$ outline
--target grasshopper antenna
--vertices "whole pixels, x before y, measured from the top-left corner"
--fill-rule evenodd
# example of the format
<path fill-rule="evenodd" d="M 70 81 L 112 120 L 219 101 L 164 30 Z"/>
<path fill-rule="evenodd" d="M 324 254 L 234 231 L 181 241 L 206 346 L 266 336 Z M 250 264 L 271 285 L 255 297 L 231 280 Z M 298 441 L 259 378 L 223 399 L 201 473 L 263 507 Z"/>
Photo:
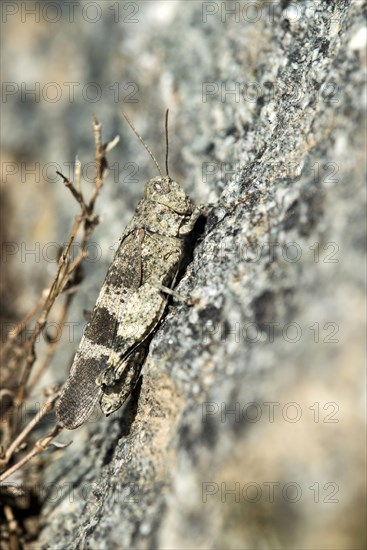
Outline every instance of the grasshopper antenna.
<path fill-rule="evenodd" d="M 153 154 L 140 135 L 132 123 L 124 112 L 123 111 L 123 115 L 129 125 L 133 131 L 145 148 L 153 161 L 155 164 L 161 177 L 163 177 L 161 169 L 156 159 Z"/>
<path fill-rule="evenodd" d="M 166 146 L 166 155 L 165 162 L 166 174 L 169 179 L 170 175 L 169 177 L 168 162 L 169 147 L 168 130 L 168 117 L 169 109 L 167 109 L 165 115 L 165 126 Z"/>

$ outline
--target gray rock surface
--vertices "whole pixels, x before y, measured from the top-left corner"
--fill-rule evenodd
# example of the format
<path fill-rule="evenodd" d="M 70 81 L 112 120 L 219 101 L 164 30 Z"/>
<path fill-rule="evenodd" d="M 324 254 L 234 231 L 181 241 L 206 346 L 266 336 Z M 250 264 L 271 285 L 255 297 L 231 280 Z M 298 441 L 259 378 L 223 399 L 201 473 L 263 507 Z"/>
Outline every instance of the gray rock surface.
<path fill-rule="evenodd" d="M 135 82 L 139 88 L 139 103 L 126 109 L 159 158 L 163 160 L 162 115 L 167 104 L 171 109 L 171 164 L 173 174 L 197 202 L 215 202 L 178 292 L 193 299 L 193 306 L 174 302 L 152 343 L 137 392 L 123 408 L 108 419 L 97 416 L 75 433 L 64 432 L 58 439 L 74 442 L 44 469 L 44 482 L 50 490 L 42 510 L 42 532 L 38 543 L 43 548 L 139 549 L 224 548 L 364 548 L 363 516 L 364 421 L 365 245 L 365 94 L 366 38 L 363 2 L 338 1 L 334 3 L 306 2 L 255 3 L 233 2 L 139 2 L 138 22 L 113 24 L 106 16 L 93 29 L 84 22 L 65 31 L 69 41 L 75 36 L 80 46 L 69 62 L 85 70 L 84 81 Z M 96 234 L 105 250 L 116 241 L 140 195 L 143 185 L 115 187 L 107 182 L 100 205 L 105 221 Z M 124 162 L 134 158 L 139 165 L 139 178 L 152 177 L 154 169 L 140 145 L 120 122 L 121 105 L 101 101 L 95 109 L 107 134 L 122 133 Z M 77 144 L 85 145 L 87 108 L 73 120 L 77 106 L 57 106 L 67 116 L 65 127 L 52 139 L 54 148 L 71 160 Z M 109 259 L 105 255 L 95 274 L 89 265 L 85 288 L 73 308 L 74 319 L 94 303 L 88 288 L 96 295 Z M 58 364 L 70 362 L 66 349 Z M 222 11 L 231 7 L 238 10 L 232 17 Z M 67 376 L 58 369 L 58 380 Z"/>

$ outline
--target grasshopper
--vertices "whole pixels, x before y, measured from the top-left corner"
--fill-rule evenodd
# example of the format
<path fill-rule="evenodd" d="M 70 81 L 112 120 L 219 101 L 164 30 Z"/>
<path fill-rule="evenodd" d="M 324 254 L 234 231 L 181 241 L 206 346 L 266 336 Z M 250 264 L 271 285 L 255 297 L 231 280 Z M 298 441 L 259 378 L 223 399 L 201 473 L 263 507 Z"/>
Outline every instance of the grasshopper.
<path fill-rule="evenodd" d="M 69 377 L 64 385 L 56 407 L 57 421 L 67 429 L 75 429 L 85 421 L 98 401 L 104 414 L 108 415 L 120 408 L 135 387 L 145 360 L 152 334 L 163 317 L 167 303 L 167 297 L 175 281 L 185 253 L 185 241 L 202 212 L 191 200 L 178 183 L 171 179 L 168 172 L 168 109 L 165 120 L 166 140 L 166 175 L 164 176 L 157 161 L 125 114 L 126 120 L 146 149 L 157 167 L 159 176 L 149 180 L 145 185 L 144 198 L 139 202 L 134 215 L 121 237 L 115 254 L 107 273 L 96 303 L 73 361 Z"/>

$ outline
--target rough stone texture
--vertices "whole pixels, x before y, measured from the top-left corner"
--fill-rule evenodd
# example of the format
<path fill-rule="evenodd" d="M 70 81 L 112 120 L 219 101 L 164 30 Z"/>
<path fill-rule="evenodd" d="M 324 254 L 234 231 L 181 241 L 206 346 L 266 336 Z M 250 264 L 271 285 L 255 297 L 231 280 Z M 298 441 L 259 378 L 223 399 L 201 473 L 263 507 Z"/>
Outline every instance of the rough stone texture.
<path fill-rule="evenodd" d="M 193 299 L 194 305 L 174 303 L 152 343 L 139 388 L 123 410 L 106 419 L 99 416 L 76 432 L 62 434 L 59 440 L 75 442 L 45 468 L 44 484 L 56 484 L 43 504 L 41 548 L 167 548 L 329 548 L 364 548 L 364 386 L 363 358 L 365 263 L 365 94 L 366 36 L 362 2 L 284 2 L 271 6 L 258 2 L 259 21 L 253 23 L 254 13 L 243 11 L 244 3 L 225 3 L 242 11 L 221 21 L 222 2 L 141 2 L 138 23 L 113 25 L 105 18 L 92 30 L 87 24 L 70 27 L 68 39 L 77 36 L 80 46 L 72 62 L 83 66 L 88 79 L 139 83 L 139 104 L 129 104 L 128 112 L 148 143 L 155 139 L 155 151 L 163 159 L 162 114 L 166 105 L 171 106 L 171 171 L 198 202 L 221 202 L 213 208 L 178 292 Z M 112 121 L 123 135 L 124 159 L 137 158 L 142 176 L 152 177 L 153 167 L 127 130 L 120 127 L 120 105 L 101 102 L 95 110 L 104 123 L 105 132 L 112 136 Z M 106 189 L 101 202 L 107 221 L 97 234 L 102 242 L 114 242 L 131 212 L 121 213 L 121 189 Z M 69 116 L 58 141 L 85 140 L 86 130 L 80 128 L 81 114 L 73 121 L 73 106 L 58 106 Z M 81 307 L 92 306 L 94 300 L 83 292 L 73 311 L 77 319 Z M 140 183 L 127 190 L 127 205 L 133 204 L 141 191 Z M 89 269 L 87 282 L 98 293 L 98 281 Z M 205 102 L 202 95 L 203 83 L 213 83 Z M 219 13 L 202 17 L 208 4 Z M 69 361 L 65 351 L 58 364 Z M 76 152 L 70 145 L 69 158 Z"/>

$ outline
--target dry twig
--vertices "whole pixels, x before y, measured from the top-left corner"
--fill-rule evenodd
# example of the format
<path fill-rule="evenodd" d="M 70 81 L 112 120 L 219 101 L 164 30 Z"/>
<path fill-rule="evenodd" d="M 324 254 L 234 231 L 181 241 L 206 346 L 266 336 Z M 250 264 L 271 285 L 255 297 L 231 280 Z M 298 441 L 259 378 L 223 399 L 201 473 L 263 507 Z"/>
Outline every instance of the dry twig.
<path fill-rule="evenodd" d="M 35 305 L 11 331 L 1 351 L 1 359 L 6 375 L 3 381 L 4 387 L 0 393 L 0 403 L 1 407 L 0 426 L 3 437 L 3 445 L 0 449 L 0 481 L 4 481 L 17 471 L 21 469 L 35 457 L 53 445 L 59 447 L 64 445 L 52 442 L 63 428 L 56 424 L 48 435 L 36 441 L 29 452 L 24 455 L 15 463 L 15 457 L 23 451 L 27 438 L 44 417 L 52 410 L 59 395 L 59 389 L 54 389 L 38 413 L 26 426 L 22 426 L 22 416 L 17 413 L 48 367 L 57 349 L 59 339 L 49 339 L 45 355 L 36 372 L 33 371 L 37 356 L 36 347 L 39 336 L 45 328 L 48 317 L 57 299 L 63 294 L 65 298 L 58 320 L 60 328 L 64 326 L 74 294 L 81 280 L 81 264 L 87 255 L 86 248 L 91 235 L 99 220 L 94 211 L 95 204 L 102 187 L 107 168 L 106 153 L 118 143 L 118 138 L 102 146 L 101 125 L 94 117 L 93 125 L 95 144 L 95 153 L 96 171 L 93 189 L 89 201 L 86 201 L 80 187 L 80 163 L 76 162 L 76 186 L 62 174 L 58 172 L 80 207 L 80 211 L 73 223 L 67 244 L 60 256 L 56 275 L 49 289 L 45 290 Z M 14 539 L 16 520 L 15 513 L 7 503 L 4 518 L 9 526 L 9 540 Z M 80 243 L 74 258 L 72 252 L 76 236 L 80 231 L 82 232 Z M 33 329 L 29 331 L 29 323 L 36 316 Z M 30 379 L 32 373 L 34 378 Z"/>

